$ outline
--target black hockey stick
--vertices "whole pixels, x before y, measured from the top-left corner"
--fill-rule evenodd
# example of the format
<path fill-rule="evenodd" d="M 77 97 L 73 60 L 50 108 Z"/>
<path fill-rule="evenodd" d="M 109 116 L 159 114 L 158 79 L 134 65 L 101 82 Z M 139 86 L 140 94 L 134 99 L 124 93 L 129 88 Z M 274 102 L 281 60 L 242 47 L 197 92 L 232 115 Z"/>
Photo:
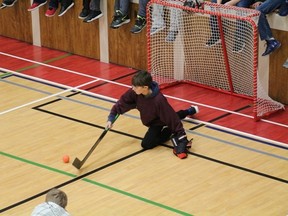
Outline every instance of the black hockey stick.
<path fill-rule="evenodd" d="M 73 162 L 72 165 L 78 169 L 80 169 L 92 153 L 94 151 L 98 144 L 99 144 L 106 134 L 110 129 L 111 128 L 105 128 L 105 129 L 102 133 L 98 139 L 86 155 L 82 161 L 76 157 Z M 120 115 L 118 114 L 117 114 L 113 122 L 111 123 L 114 123 L 118 117 Z"/>

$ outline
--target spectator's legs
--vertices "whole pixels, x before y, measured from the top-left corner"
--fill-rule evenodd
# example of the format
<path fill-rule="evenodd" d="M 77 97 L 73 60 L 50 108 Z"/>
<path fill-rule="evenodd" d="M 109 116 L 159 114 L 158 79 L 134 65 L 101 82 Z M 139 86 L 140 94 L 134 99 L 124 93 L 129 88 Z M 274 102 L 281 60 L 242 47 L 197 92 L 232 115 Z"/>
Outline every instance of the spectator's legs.
<path fill-rule="evenodd" d="M 139 7 L 137 16 L 135 24 L 130 31 L 133 33 L 140 33 L 146 25 L 146 7 L 149 1 L 150 0 L 139 0 Z"/>
<path fill-rule="evenodd" d="M 49 2 L 49 6 L 50 8 L 54 8 L 57 9 L 59 4 L 59 0 L 50 0 Z"/>
<path fill-rule="evenodd" d="M 89 4 L 90 6 L 90 0 L 83 0 L 82 4 L 83 6 L 82 10 L 79 15 L 78 17 L 81 19 L 85 19 L 89 14 L 90 13 L 90 9 Z"/>
<path fill-rule="evenodd" d="M 111 28 L 118 28 L 121 26 L 130 22 L 130 18 L 129 18 L 128 14 L 130 3 L 130 1 L 128 0 L 115 0 L 114 9 L 114 16 L 111 24 L 110 25 Z"/>
<path fill-rule="evenodd" d="M 142 17 L 146 18 L 146 7 L 149 1 L 150 0 L 139 0 L 139 4 L 138 15 Z"/>
<path fill-rule="evenodd" d="M 155 34 L 165 28 L 163 13 L 164 13 L 164 6 L 160 5 L 153 5 L 152 14 L 152 24 L 150 32 L 151 35 Z"/>
<path fill-rule="evenodd" d="M 267 44 L 267 45 L 265 52 L 261 55 L 264 56 L 268 55 L 271 53 L 281 46 L 281 43 L 273 38 L 272 32 L 269 24 L 266 17 L 266 14 L 268 14 L 272 12 L 281 6 L 283 2 L 283 0 L 267 0 L 264 2 L 258 7 L 255 9 L 261 12 L 258 23 L 258 29 L 261 41 L 262 40 L 266 40 Z"/>
<path fill-rule="evenodd" d="M 90 5 L 90 10 L 96 11 L 100 11 L 100 0 L 91 0 Z"/>
<path fill-rule="evenodd" d="M 235 33 L 234 46 L 232 51 L 238 53 L 242 51 L 244 49 L 245 45 L 244 39 L 245 37 L 243 30 L 243 29 L 248 28 L 249 25 L 248 25 L 246 21 L 238 20 L 236 22 L 236 29 Z M 236 4 L 236 6 L 245 8 L 249 8 L 254 2 L 254 0 L 242 0 Z"/>
<path fill-rule="evenodd" d="M 104 16 L 103 15 L 100 9 L 100 0 L 91 0 L 90 5 L 90 12 L 88 16 L 84 19 L 85 20 L 83 21 L 88 23 L 100 18 L 100 17 Z"/>

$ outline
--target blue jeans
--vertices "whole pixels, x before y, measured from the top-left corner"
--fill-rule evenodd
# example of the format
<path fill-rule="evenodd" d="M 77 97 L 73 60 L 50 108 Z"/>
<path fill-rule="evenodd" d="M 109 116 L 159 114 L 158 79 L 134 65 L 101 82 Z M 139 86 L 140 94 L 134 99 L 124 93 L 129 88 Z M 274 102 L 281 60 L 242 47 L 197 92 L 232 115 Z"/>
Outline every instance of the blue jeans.
<path fill-rule="evenodd" d="M 129 8 L 130 4 L 130 0 L 115 0 L 114 9 L 115 13 L 118 9 L 119 10 L 121 11 L 123 15 L 128 15 Z M 139 6 L 138 15 L 142 17 L 146 17 L 146 7 L 149 1 L 150 0 L 139 0 Z"/>
<path fill-rule="evenodd" d="M 213 36 L 220 37 L 219 29 L 218 27 L 217 20 L 216 16 L 211 16 L 210 20 L 210 24 Z M 241 0 L 235 5 L 238 7 L 248 8 L 249 7 L 254 3 L 254 0 Z M 237 20 L 236 26 L 236 30 L 235 37 L 243 37 L 242 33 L 241 32 L 241 25 L 243 25 L 245 21 Z M 223 0 L 222 3 L 223 5 L 231 0 Z M 212 3 L 217 3 L 217 0 L 211 0 Z"/>
<path fill-rule="evenodd" d="M 258 23 L 258 29 L 261 40 L 268 40 L 272 38 L 272 32 L 269 24 L 267 20 L 266 15 L 272 12 L 278 8 L 283 4 L 285 4 L 285 0 L 267 0 L 264 2 L 259 6 L 255 9 L 261 12 Z"/>

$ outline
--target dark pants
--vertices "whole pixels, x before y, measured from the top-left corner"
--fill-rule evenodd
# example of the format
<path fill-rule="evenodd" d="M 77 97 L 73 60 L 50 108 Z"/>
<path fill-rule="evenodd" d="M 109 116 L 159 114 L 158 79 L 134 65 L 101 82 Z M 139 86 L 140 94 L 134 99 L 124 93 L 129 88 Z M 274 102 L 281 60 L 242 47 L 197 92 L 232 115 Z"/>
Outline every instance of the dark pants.
<path fill-rule="evenodd" d="M 158 125 L 156 126 L 150 126 L 143 139 L 141 144 L 142 148 L 147 149 L 151 149 L 159 145 L 160 144 L 169 140 L 172 134 L 171 130 L 167 127 L 163 126 L 158 126 Z M 188 114 L 189 113 L 185 110 L 181 110 L 177 112 L 177 114 L 180 119 L 184 119 Z"/>
<path fill-rule="evenodd" d="M 89 10 L 100 11 L 100 0 L 83 0 L 83 8 Z"/>
<path fill-rule="evenodd" d="M 216 16 L 211 16 L 210 20 L 210 24 L 212 32 L 212 36 L 217 37 L 215 38 L 220 38 L 220 34 L 218 25 L 217 18 Z M 236 25 L 236 29 L 235 36 L 238 38 L 243 38 L 244 34 L 242 31 L 243 25 L 246 26 L 245 21 L 239 20 L 238 19 Z M 238 7 L 248 8 L 249 7 L 254 3 L 254 0 L 241 0 L 235 5 Z M 231 0 L 223 0 L 222 3 L 223 5 Z M 214 3 L 217 3 L 217 0 L 213 0 L 210 2 Z"/>

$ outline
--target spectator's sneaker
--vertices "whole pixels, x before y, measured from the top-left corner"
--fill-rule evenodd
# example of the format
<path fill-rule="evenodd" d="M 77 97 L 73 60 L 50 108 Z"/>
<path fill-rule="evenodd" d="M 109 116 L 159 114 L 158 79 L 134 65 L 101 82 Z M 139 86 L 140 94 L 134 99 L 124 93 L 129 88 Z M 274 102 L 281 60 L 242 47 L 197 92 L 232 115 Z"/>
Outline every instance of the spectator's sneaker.
<path fill-rule="evenodd" d="M 42 3 L 35 3 L 37 2 L 32 3 L 32 5 L 26 10 L 30 11 L 33 11 L 42 6 L 46 4 L 48 2 L 46 1 Z"/>
<path fill-rule="evenodd" d="M 242 52 L 245 47 L 245 43 L 240 39 L 236 38 L 234 43 L 235 43 L 233 47 L 232 52 L 237 53 L 238 53 Z"/>
<path fill-rule="evenodd" d="M 89 15 L 90 11 L 89 9 L 83 8 L 81 12 L 78 17 L 80 19 L 84 19 Z"/>
<path fill-rule="evenodd" d="M 6 8 L 6 5 L 5 5 L 2 3 L 1 2 L 0 9 L 2 9 Z"/>
<path fill-rule="evenodd" d="M 103 15 L 101 11 L 95 11 L 91 10 L 89 14 L 83 21 L 84 22 L 88 23 L 100 18 L 100 17 L 104 16 Z"/>
<path fill-rule="evenodd" d="M 14 4 L 18 1 L 16 0 L 4 0 L 2 4 L 7 7 L 11 7 L 15 5 Z"/>
<path fill-rule="evenodd" d="M 117 10 L 114 16 L 110 26 L 112 28 L 119 28 L 121 26 L 130 22 L 130 19 L 128 15 L 123 15 L 121 11 L 119 10 Z"/>
<path fill-rule="evenodd" d="M 167 36 L 165 40 L 167 41 L 165 42 L 174 42 L 178 34 L 178 31 L 169 31 Z"/>
<path fill-rule="evenodd" d="M 270 40 L 267 40 L 267 46 L 265 52 L 261 55 L 264 56 L 268 55 L 270 54 L 281 46 L 281 43 L 278 41 L 274 39 Z"/>
<path fill-rule="evenodd" d="M 146 25 L 146 18 L 144 17 L 140 17 L 142 16 L 137 15 L 137 20 L 136 18 L 135 25 L 131 28 L 130 32 L 134 33 L 137 34 L 135 33 L 140 33 L 144 28 Z"/>
<path fill-rule="evenodd" d="M 207 41 L 206 46 L 207 47 L 212 47 L 216 45 L 221 43 L 221 40 L 217 37 L 212 37 Z"/>
<path fill-rule="evenodd" d="M 54 16 L 57 10 L 57 8 L 49 7 L 45 13 L 45 16 L 50 17 Z"/>
<path fill-rule="evenodd" d="M 63 16 L 68 10 L 74 6 L 74 2 L 72 1 L 71 0 L 70 4 L 65 4 L 61 5 L 61 8 L 59 13 L 58 16 Z"/>
<path fill-rule="evenodd" d="M 187 109 L 188 113 L 188 115 L 193 115 L 199 113 L 199 107 L 195 105 L 191 105 L 191 107 Z"/>
<path fill-rule="evenodd" d="M 153 35 L 159 32 L 165 28 L 164 24 L 163 26 L 157 27 L 152 27 L 150 30 L 150 35 Z"/>

